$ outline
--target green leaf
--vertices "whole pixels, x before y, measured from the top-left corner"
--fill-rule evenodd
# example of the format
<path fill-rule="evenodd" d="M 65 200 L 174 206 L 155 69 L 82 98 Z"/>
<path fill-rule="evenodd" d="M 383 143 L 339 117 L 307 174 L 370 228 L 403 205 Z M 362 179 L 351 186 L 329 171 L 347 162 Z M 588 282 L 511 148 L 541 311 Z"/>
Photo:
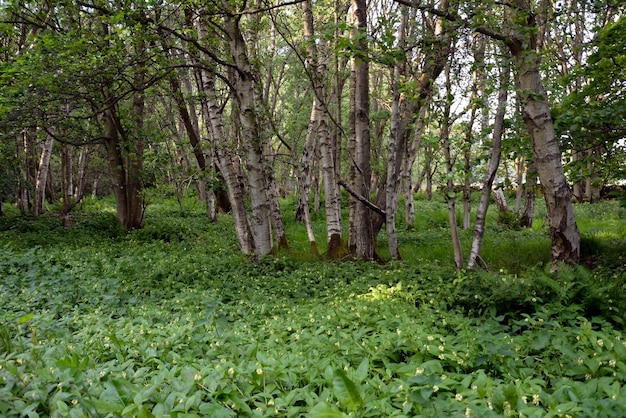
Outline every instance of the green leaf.
<path fill-rule="evenodd" d="M 207 403 L 199 405 L 199 412 L 205 416 L 209 416 L 215 418 L 227 418 L 235 416 L 235 412 L 227 408 L 220 404 L 216 403 Z"/>
<path fill-rule="evenodd" d="M 19 325 L 23 324 L 33 319 L 34 318 L 34 314 L 32 313 L 30 313 L 19 318 L 17 322 L 18 326 Z"/>
<path fill-rule="evenodd" d="M 333 386 L 335 391 L 335 394 L 340 402 L 345 405 L 348 409 L 352 411 L 362 404 L 362 399 L 358 390 L 354 382 L 348 378 L 344 370 L 342 369 L 336 369 L 334 372 Z"/>
<path fill-rule="evenodd" d="M 362 382 L 364 381 L 368 374 L 369 368 L 369 359 L 365 358 L 360 364 L 357 369 L 355 373 L 355 377 L 358 382 Z"/>
<path fill-rule="evenodd" d="M 324 402 L 321 402 L 311 409 L 307 415 L 308 418 L 342 418 L 347 417 L 347 415 L 333 408 Z"/>

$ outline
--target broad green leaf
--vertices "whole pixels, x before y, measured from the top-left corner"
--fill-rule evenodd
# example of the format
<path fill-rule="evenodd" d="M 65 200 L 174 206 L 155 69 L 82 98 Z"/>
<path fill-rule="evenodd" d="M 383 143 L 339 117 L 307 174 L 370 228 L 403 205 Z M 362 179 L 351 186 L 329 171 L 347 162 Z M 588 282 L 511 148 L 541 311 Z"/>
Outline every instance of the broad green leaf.
<path fill-rule="evenodd" d="M 334 371 L 333 386 L 336 395 L 339 401 L 352 411 L 362 404 L 362 399 L 358 389 L 354 382 L 348 378 L 344 370 L 342 369 L 337 369 Z"/>
<path fill-rule="evenodd" d="M 355 373 L 355 377 L 358 382 L 363 382 L 366 378 L 368 374 L 369 368 L 369 359 L 365 358 L 360 364 L 357 369 Z"/>
<path fill-rule="evenodd" d="M 227 418 L 231 417 L 236 416 L 236 413 L 220 404 L 213 402 L 211 403 L 207 403 L 199 405 L 199 412 L 208 417 L 219 418 Z"/>
<path fill-rule="evenodd" d="M 34 318 L 34 314 L 33 313 L 29 313 L 29 314 L 23 316 L 18 319 L 17 324 L 20 325 L 25 323 L 33 319 Z"/>
<path fill-rule="evenodd" d="M 308 418 L 343 418 L 347 417 L 347 415 L 338 410 L 335 409 L 323 402 L 321 402 L 311 409 L 307 415 Z"/>

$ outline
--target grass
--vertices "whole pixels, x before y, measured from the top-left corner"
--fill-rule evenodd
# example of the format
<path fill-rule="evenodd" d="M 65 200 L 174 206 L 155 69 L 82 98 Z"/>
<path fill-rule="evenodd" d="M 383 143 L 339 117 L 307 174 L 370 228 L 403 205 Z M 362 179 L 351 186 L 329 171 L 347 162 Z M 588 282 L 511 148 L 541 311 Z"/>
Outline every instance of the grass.
<path fill-rule="evenodd" d="M 626 344 L 622 336 L 626 306 L 623 250 L 625 216 L 613 202 L 576 206 L 586 255 L 593 258 L 593 269 L 565 268 L 555 275 L 545 267 L 548 249 L 547 234 L 538 221 L 530 232 L 499 226 L 491 212 L 483 254 L 490 271 L 457 272 L 453 269 L 445 205 L 418 201 L 418 226 L 410 232 L 401 224 L 400 241 L 405 261 L 386 263 L 319 262 L 308 254 L 305 230 L 289 218 L 294 203 L 284 201 L 291 251 L 253 263 L 239 254 L 230 217 L 220 217 L 216 225 L 206 221 L 200 202 L 187 197 L 183 217 L 175 200 L 148 206 L 145 229 L 122 234 L 110 210 L 111 201 L 87 201 L 68 229 L 54 216 L 22 220 L 11 212 L 0 223 L 0 416 L 188 417 L 201 416 L 357 417 L 624 416 L 626 412 Z M 323 248 L 323 218 L 314 224 Z M 463 232 L 463 243 L 467 247 L 471 234 Z"/>

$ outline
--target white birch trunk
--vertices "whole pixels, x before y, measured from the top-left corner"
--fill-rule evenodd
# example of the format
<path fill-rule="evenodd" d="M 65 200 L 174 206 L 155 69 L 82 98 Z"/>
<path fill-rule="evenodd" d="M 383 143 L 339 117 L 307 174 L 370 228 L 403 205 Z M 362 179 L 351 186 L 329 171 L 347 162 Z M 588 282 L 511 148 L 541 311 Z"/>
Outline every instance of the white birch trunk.
<path fill-rule="evenodd" d="M 475 265 L 480 255 L 484 234 L 487 213 L 492 186 L 495 179 L 500 159 L 502 138 L 504 130 L 504 120 L 508 96 L 508 91 L 510 76 L 510 66 L 508 63 L 508 57 L 504 56 L 500 77 L 500 87 L 498 95 L 498 104 L 496 113 L 492 138 L 492 145 L 490 157 L 478 207 L 476 213 L 476 219 L 473 234 L 473 238 L 467 268 L 472 269 Z"/>
<path fill-rule="evenodd" d="M 328 77 L 328 61 L 327 52 L 323 50 L 327 45 L 323 42 L 316 44 L 314 37 L 315 31 L 313 23 L 312 0 L 307 0 L 302 4 L 304 37 L 307 47 L 307 55 L 310 71 L 310 75 L 313 86 L 314 98 L 307 136 L 307 144 L 315 142 L 310 136 L 317 135 L 321 157 L 321 172 L 324 188 L 327 237 L 327 258 L 337 258 L 343 256 L 342 232 L 340 214 L 340 197 L 332 136 L 328 122 L 330 117 L 325 86 L 325 81 Z M 314 148 L 307 150 L 313 158 Z M 313 238 L 311 229 L 309 240 Z M 308 202 L 308 190 L 306 198 Z"/>
<path fill-rule="evenodd" d="M 48 135 L 43 145 L 39 161 L 35 182 L 35 184 L 33 214 L 36 216 L 43 214 L 46 189 L 46 185 L 48 180 L 48 176 L 51 156 L 54 143 L 54 136 Z"/>
<path fill-rule="evenodd" d="M 251 201 L 252 212 L 249 219 L 254 239 L 254 253 L 258 256 L 270 254 L 273 250 L 273 243 L 271 231 L 271 209 L 270 194 L 264 158 L 265 142 L 259 120 L 259 110 L 254 82 L 255 73 L 248 59 L 245 42 L 239 26 L 239 17 L 225 16 L 224 29 L 228 36 L 231 55 L 236 66 L 235 83 L 235 94 L 239 111 L 239 122 L 241 126 L 241 136 L 246 158 L 246 169 Z"/>
<path fill-rule="evenodd" d="M 531 138 L 534 160 L 543 190 L 547 209 L 551 235 L 551 256 L 554 266 L 559 262 L 578 262 L 580 251 L 580 237 L 572 204 L 572 194 L 564 173 L 559 146 L 545 89 L 543 85 L 539 69 L 540 57 L 536 50 L 536 23 L 532 14 L 529 0 L 514 0 L 512 22 L 526 22 L 526 26 L 521 27 L 508 43 L 514 58 L 517 80 L 517 89 L 521 104 L 523 119 Z"/>

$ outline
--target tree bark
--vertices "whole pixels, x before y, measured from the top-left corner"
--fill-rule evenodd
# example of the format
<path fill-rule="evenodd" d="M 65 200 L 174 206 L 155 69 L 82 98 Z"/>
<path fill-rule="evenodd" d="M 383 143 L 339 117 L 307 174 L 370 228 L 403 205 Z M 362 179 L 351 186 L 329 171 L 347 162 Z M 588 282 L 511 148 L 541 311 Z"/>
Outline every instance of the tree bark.
<path fill-rule="evenodd" d="M 254 249 L 255 255 L 260 256 L 270 254 L 274 249 L 271 231 L 271 206 L 268 180 L 266 174 L 266 164 L 263 153 L 266 147 L 259 119 L 257 97 L 255 90 L 254 79 L 257 75 L 250 64 L 246 49 L 246 44 L 240 29 L 240 16 L 232 16 L 227 14 L 224 19 L 224 29 L 228 37 L 230 51 L 236 70 L 234 77 L 234 87 L 241 131 L 242 144 L 245 151 L 247 176 L 251 202 L 251 215 L 249 219 L 254 240 Z"/>
<path fill-rule="evenodd" d="M 522 116 L 531 138 L 534 159 L 545 198 L 551 234 L 551 258 L 555 267 L 557 262 L 578 262 L 580 251 L 580 238 L 572 203 L 572 194 L 564 173 L 561 156 L 548 101 L 546 91 L 543 85 L 539 69 L 540 57 L 535 49 L 537 44 L 537 25 L 528 0 L 514 0 L 510 10 L 511 16 L 510 20 L 518 25 L 516 32 L 512 34 L 507 43 L 514 58 L 517 88 L 522 108 Z"/>
<path fill-rule="evenodd" d="M 392 84 L 392 92 L 393 96 L 388 149 L 386 186 L 386 215 L 385 222 L 389 252 L 392 259 L 397 260 L 401 259 L 396 231 L 395 220 L 398 198 L 398 186 L 400 174 L 400 169 L 403 152 L 406 148 L 404 139 L 406 134 L 406 129 L 400 126 L 402 115 L 401 116 L 402 96 L 400 90 L 400 83 L 405 71 L 405 65 L 403 61 L 395 63 Z M 400 50 L 404 49 L 407 20 L 407 12 L 401 14 L 401 19 L 397 34 L 397 46 Z M 404 118 L 409 117 L 404 114 Z"/>
<path fill-rule="evenodd" d="M 54 138 L 52 135 L 48 135 L 43 145 L 39 162 L 36 179 L 35 179 L 34 202 L 33 211 L 34 217 L 44 213 L 44 204 L 51 156 L 54 143 Z"/>
<path fill-rule="evenodd" d="M 487 169 L 487 173 L 482 188 L 479 204 L 476 213 L 476 217 L 471 248 L 467 266 L 468 269 L 472 269 L 475 265 L 480 255 L 484 234 L 487 213 L 491 191 L 498 167 L 500 159 L 502 138 L 504 131 L 504 120 L 506 109 L 511 68 L 509 62 L 509 57 L 504 56 L 500 72 L 500 86 L 498 96 L 498 102 L 492 137 L 492 145 L 490 158 Z"/>
<path fill-rule="evenodd" d="M 366 38 L 367 28 L 367 6 L 365 0 L 352 0 L 355 42 L 357 49 L 356 56 L 352 58 L 355 62 L 355 105 L 354 109 L 355 115 L 355 149 L 354 162 L 356 170 L 355 182 L 352 186 L 360 195 L 369 198 L 371 186 L 370 137 L 370 127 L 369 108 L 370 104 L 369 87 L 369 74 L 368 47 Z M 355 254 L 357 258 L 365 260 L 374 260 L 374 239 L 372 231 L 371 215 L 370 210 L 364 203 L 357 201 L 355 215 Z"/>
<path fill-rule="evenodd" d="M 463 259 L 458 231 L 456 212 L 456 198 L 454 192 L 454 185 L 453 174 L 454 162 L 451 154 L 450 133 L 451 92 L 450 63 L 445 70 L 446 79 L 445 82 L 445 95 L 446 99 L 440 124 L 440 141 L 441 141 L 445 159 L 447 178 L 447 188 L 446 199 L 448 208 L 449 222 L 453 250 L 454 254 L 455 265 L 458 271 L 463 267 Z"/>
<path fill-rule="evenodd" d="M 520 224 L 522 227 L 531 228 L 533 223 L 536 197 L 537 179 L 537 171 L 534 162 L 532 162 L 526 166 L 526 182 L 524 188 L 525 201 L 524 204 L 524 209 L 519 219 Z"/>
<path fill-rule="evenodd" d="M 243 174 L 239 163 L 239 159 L 234 153 L 232 147 L 228 145 L 223 120 L 222 110 L 217 101 L 215 81 L 215 73 L 205 70 L 203 91 L 206 97 L 205 119 L 209 136 L 213 141 L 213 148 L 216 154 L 216 162 L 223 175 L 230 201 L 232 205 L 232 212 L 235 225 L 235 229 L 241 251 L 246 255 L 254 255 L 254 239 L 248 226 L 249 222 L 245 206 L 245 191 Z"/>

